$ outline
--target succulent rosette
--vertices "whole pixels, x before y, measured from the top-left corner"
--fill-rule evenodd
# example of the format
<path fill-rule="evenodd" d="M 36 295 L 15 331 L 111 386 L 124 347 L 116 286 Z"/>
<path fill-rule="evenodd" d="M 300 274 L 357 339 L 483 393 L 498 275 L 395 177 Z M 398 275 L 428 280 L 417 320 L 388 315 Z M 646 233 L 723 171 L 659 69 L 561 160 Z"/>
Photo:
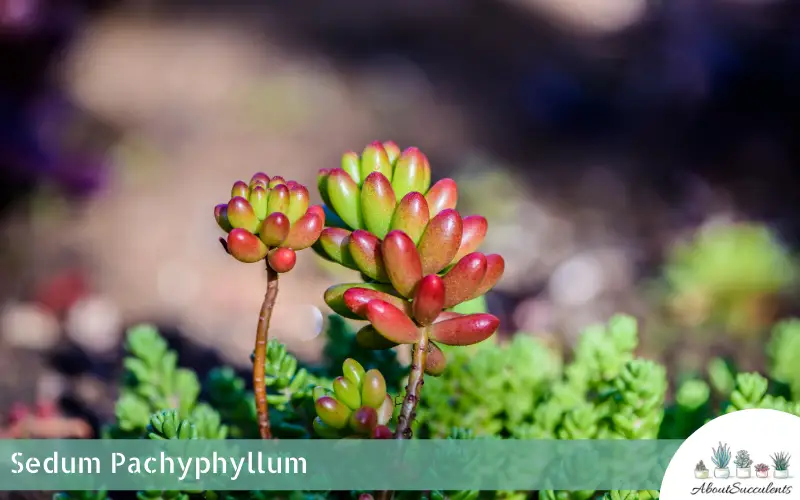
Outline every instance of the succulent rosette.
<path fill-rule="evenodd" d="M 256 173 L 249 182 L 238 181 L 232 185 L 230 202 L 216 206 L 214 212 L 217 223 L 228 235 L 220 240 L 226 251 L 240 262 L 253 263 L 266 259 L 270 267 L 278 273 L 290 272 L 296 262 L 296 251 L 310 247 L 316 242 L 324 226 L 325 214 L 322 206 L 309 206 L 309 193 L 306 187 L 294 181 L 286 181 L 281 176 L 270 177 L 263 173 Z"/>
<path fill-rule="evenodd" d="M 373 369 L 366 371 L 362 365 L 353 359 L 347 358 L 343 364 L 343 375 L 333 380 L 333 392 L 321 387 L 315 387 L 313 394 L 317 416 L 312 423 L 317 435 L 325 438 L 364 437 L 378 439 L 391 438 L 392 434 L 386 425 L 392 417 L 394 404 L 386 389 L 386 382 L 380 371 Z"/>
<path fill-rule="evenodd" d="M 348 318 L 366 320 L 372 323 L 358 331 L 358 343 L 373 349 L 384 349 L 403 344 L 416 344 L 424 334 L 428 340 L 425 373 L 439 376 L 445 368 L 445 358 L 437 344 L 452 345 L 471 345 L 489 338 L 499 327 L 499 319 L 489 314 L 460 314 L 448 310 L 461 303 L 479 297 L 494 287 L 504 272 L 504 260 L 499 254 L 486 255 L 476 251 L 486 236 L 488 225 L 484 217 L 476 215 L 462 217 L 456 209 L 458 196 L 456 184 L 452 179 L 443 179 L 431 186 L 431 173 L 428 159 L 416 147 L 401 151 L 393 142 L 375 143 L 368 145 L 361 155 L 350 152 L 343 155 L 341 168 L 320 171 L 318 182 L 320 193 L 327 206 L 329 226 L 323 230 L 314 248 L 321 256 L 362 273 L 366 282 L 336 285 L 326 290 L 325 301 L 334 311 Z"/>

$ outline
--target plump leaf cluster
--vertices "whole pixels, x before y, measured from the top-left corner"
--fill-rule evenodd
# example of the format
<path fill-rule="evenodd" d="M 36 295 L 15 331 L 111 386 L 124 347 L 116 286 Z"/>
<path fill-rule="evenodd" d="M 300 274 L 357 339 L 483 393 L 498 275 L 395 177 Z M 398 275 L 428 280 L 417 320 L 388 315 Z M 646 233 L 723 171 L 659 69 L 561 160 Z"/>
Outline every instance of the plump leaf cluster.
<path fill-rule="evenodd" d="M 228 253 L 241 262 L 250 263 L 259 262 L 266 258 L 271 268 L 277 272 L 284 273 L 290 271 L 296 263 L 296 251 L 310 247 L 317 241 L 325 221 L 324 210 L 319 206 L 309 206 L 309 193 L 306 187 L 294 181 L 286 181 L 280 176 L 270 177 L 263 173 L 255 173 L 249 182 L 237 181 L 232 187 L 229 202 L 215 206 L 214 213 L 217 224 L 227 233 L 227 238 L 220 238 L 223 247 Z"/>
<path fill-rule="evenodd" d="M 500 255 L 486 255 L 476 251 L 487 235 L 488 224 L 484 217 L 476 215 L 464 217 L 456 210 L 458 191 L 453 179 L 442 179 L 431 186 L 431 170 L 427 157 L 415 148 L 401 149 L 392 142 L 376 142 L 367 146 L 362 153 L 348 152 L 342 157 L 341 168 L 320 170 L 318 188 L 326 206 L 326 226 L 314 247 L 318 254 L 347 268 L 359 271 L 364 279 L 364 283 L 349 283 L 333 286 L 325 293 L 325 302 L 336 312 L 346 318 L 370 321 L 358 332 L 357 340 L 364 347 L 381 350 L 404 344 L 416 344 L 423 336 L 430 340 L 424 368 L 427 375 L 438 376 L 445 370 L 446 361 L 439 345 L 471 345 L 487 340 L 499 327 L 499 319 L 487 313 L 463 314 L 452 309 L 460 304 L 480 297 L 496 285 L 506 265 Z"/>
<path fill-rule="evenodd" d="M 317 415 L 313 422 L 314 428 L 319 436 L 325 438 L 341 438 L 350 436 L 366 438 L 385 439 L 392 437 L 392 432 L 387 426 L 394 412 L 394 401 L 388 393 L 385 379 L 378 369 L 365 370 L 363 366 L 352 358 L 347 358 L 342 365 L 342 375 L 334 378 L 331 391 L 319 386 L 314 391 L 314 398 Z"/>

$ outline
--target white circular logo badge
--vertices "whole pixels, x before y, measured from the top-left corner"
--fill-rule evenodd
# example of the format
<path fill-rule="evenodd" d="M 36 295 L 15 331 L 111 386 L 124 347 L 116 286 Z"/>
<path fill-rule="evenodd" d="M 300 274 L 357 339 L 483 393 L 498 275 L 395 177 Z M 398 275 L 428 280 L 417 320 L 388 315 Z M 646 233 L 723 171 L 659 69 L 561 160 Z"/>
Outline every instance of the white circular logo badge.
<path fill-rule="evenodd" d="M 762 409 L 750 409 L 735 412 L 721 416 L 707 423 L 691 435 L 680 447 L 668 465 L 661 487 L 660 496 L 662 500 L 685 500 L 691 498 L 725 498 L 762 499 L 797 498 L 800 494 L 800 417 L 776 410 Z"/>

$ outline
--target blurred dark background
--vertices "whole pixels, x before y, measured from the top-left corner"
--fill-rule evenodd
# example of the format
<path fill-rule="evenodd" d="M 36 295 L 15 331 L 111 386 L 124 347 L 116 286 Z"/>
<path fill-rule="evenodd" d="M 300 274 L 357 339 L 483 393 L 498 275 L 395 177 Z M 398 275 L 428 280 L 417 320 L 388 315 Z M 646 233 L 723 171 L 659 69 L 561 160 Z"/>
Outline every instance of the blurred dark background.
<path fill-rule="evenodd" d="M 507 275 L 488 299 L 489 307 L 503 318 L 504 336 L 518 332 L 541 335 L 567 346 L 581 329 L 618 311 L 636 314 L 646 322 L 644 351 L 686 370 L 698 367 L 708 356 L 729 350 L 725 340 L 737 336 L 758 347 L 775 319 L 794 313 L 795 253 L 800 234 L 797 162 L 800 122 L 800 3 L 790 0 L 493 0 L 189 2 L 0 0 L 0 202 L 4 238 L 0 258 L 0 414 L 14 402 L 61 400 L 62 409 L 97 421 L 110 415 L 123 331 L 138 320 L 163 324 L 189 364 L 202 370 L 221 361 L 245 367 L 264 279 L 220 253 L 211 208 L 227 195 L 231 183 L 261 169 L 313 184 L 317 169 L 337 165 L 340 153 L 380 139 L 421 147 L 430 158 L 436 175 L 460 181 L 460 208 L 488 216 L 491 228 L 485 249 L 506 255 Z M 319 357 L 323 290 L 340 276 L 310 255 L 302 255 L 297 271 L 284 283 L 274 328 L 279 338 L 310 363 Z M 754 353 L 741 362 L 757 367 L 763 361 Z"/>

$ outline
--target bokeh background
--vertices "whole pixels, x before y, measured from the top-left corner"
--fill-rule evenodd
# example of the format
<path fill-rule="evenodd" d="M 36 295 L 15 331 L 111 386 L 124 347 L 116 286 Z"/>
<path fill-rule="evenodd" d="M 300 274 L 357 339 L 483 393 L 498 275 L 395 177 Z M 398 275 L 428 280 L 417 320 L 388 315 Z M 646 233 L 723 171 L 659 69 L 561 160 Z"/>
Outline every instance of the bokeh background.
<path fill-rule="evenodd" d="M 212 208 L 225 199 L 233 182 L 261 170 L 314 185 L 317 169 L 335 167 L 342 152 L 382 139 L 420 148 L 429 156 L 435 176 L 456 178 L 460 186 L 459 209 L 487 216 L 491 225 L 484 250 L 506 256 L 506 276 L 487 298 L 490 309 L 503 319 L 501 336 L 536 335 L 567 350 L 583 328 L 623 311 L 642 319 L 643 354 L 666 362 L 672 374 L 703 370 L 710 358 L 730 357 L 746 370 L 762 368 L 765 337 L 775 320 L 797 313 L 795 252 L 800 241 L 800 173 L 800 3 L 790 0 L 368 0 L 223 2 L 0 0 L 0 226 L 0 417 L 10 425 L 26 412 L 64 415 L 51 434 L 89 435 L 112 416 L 124 329 L 141 321 L 157 324 L 180 352 L 182 363 L 204 373 L 221 362 L 246 369 L 266 276 L 231 259 L 220 248 Z M 272 332 L 309 364 L 320 357 L 320 333 L 327 311 L 321 292 L 343 277 L 309 252 L 301 252 L 297 269 L 283 280 Z"/>

